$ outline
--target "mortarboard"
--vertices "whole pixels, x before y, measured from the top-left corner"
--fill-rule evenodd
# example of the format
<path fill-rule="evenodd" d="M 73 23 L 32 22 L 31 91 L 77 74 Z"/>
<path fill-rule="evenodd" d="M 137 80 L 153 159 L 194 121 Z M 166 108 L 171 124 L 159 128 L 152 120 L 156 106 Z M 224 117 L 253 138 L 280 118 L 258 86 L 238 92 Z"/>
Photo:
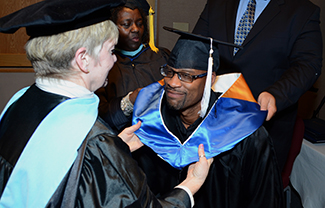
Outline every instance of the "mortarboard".
<path fill-rule="evenodd" d="M 163 28 L 168 31 L 181 35 L 181 36 L 176 43 L 169 57 L 168 64 L 169 65 L 175 68 L 190 68 L 208 71 L 208 62 L 209 54 L 211 47 L 213 50 L 213 55 L 212 53 L 213 61 L 213 71 L 217 71 L 219 65 L 219 61 L 218 44 L 221 44 L 233 47 L 237 47 L 242 48 L 242 46 L 209 38 L 204 36 L 199 35 L 190 33 L 172 28 L 164 26 Z"/>
<path fill-rule="evenodd" d="M 211 81 L 212 71 L 216 72 L 219 66 L 219 54 L 217 45 L 221 44 L 233 47 L 243 48 L 235 44 L 221 41 L 217 40 L 207 37 L 186 32 L 182 31 L 172 28 L 164 26 L 163 28 L 168 31 L 176 33 L 181 36 L 176 43 L 170 54 L 167 64 L 174 68 L 188 68 L 202 70 L 207 71 L 207 77 L 206 79 L 205 88 L 201 102 L 201 110 L 199 113 L 201 117 L 205 116 L 208 106 L 210 98 L 211 90 Z"/>
<path fill-rule="evenodd" d="M 146 0 L 126 0 L 126 2 L 124 6 L 132 9 L 132 10 L 136 8 L 139 8 L 143 10 L 143 13 L 144 11 L 146 15 L 149 15 L 149 12 L 150 6 Z"/>
<path fill-rule="evenodd" d="M 15 33 L 20 27 L 25 27 L 28 36 L 35 37 L 53 35 L 91 25 L 109 19 L 110 15 L 110 8 L 125 4 L 125 0 L 94 0 L 90 1 L 86 0 L 44 0 L 17 11 L 4 17 L 0 18 L 0 32 L 5 33 Z"/>

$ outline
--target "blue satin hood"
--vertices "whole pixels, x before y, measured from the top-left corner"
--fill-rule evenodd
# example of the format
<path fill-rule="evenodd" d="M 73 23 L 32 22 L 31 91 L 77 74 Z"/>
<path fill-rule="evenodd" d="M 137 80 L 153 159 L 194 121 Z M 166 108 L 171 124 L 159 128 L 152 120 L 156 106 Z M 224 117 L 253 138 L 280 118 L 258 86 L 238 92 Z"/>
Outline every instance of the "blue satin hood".
<path fill-rule="evenodd" d="M 132 123 L 134 124 L 141 120 L 142 124 L 140 128 L 136 133 L 142 142 L 153 150 L 162 158 L 175 168 L 180 169 L 194 162 L 198 161 L 198 147 L 200 143 L 204 144 L 205 153 L 207 158 L 214 157 L 221 153 L 231 149 L 238 143 L 251 134 L 261 126 L 265 119 L 267 111 L 260 111 L 260 107 L 253 97 L 242 75 L 240 75 L 231 86 L 230 88 L 223 93 L 208 112 L 208 114 L 188 139 L 182 144 L 178 138 L 169 131 L 164 123 L 161 113 L 161 107 L 164 94 L 164 85 L 163 81 L 154 83 L 142 89 L 139 93 L 134 106 L 133 117 Z"/>

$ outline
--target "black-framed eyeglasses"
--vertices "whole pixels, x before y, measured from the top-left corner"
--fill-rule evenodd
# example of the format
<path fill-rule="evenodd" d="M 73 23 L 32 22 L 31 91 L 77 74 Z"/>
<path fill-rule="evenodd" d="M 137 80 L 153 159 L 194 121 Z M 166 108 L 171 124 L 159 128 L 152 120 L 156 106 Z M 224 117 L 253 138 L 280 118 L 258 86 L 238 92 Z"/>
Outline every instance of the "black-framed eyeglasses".
<path fill-rule="evenodd" d="M 178 72 L 174 71 L 171 67 L 166 64 L 160 67 L 160 72 L 162 76 L 170 78 L 173 78 L 174 74 L 176 73 L 179 79 L 180 80 L 184 82 L 190 83 L 194 81 L 195 79 L 200 78 L 201 78 L 207 75 L 207 73 L 205 73 L 197 75 L 192 75 L 188 73 L 184 72 Z"/>

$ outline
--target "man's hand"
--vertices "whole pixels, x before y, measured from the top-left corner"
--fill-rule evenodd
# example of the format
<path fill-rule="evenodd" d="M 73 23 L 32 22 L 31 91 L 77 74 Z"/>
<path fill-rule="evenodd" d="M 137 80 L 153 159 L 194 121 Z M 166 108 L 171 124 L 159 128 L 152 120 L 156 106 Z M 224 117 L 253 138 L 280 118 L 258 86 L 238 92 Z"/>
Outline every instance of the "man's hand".
<path fill-rule="evenodd" d="M 137 96 L 139 92 L 142 88 L 138 88 L 132 92 L 129 97 L 130 102 L 133 104 L 134 104 Z"/>
<path fill-rule="evenodd" d="M 143 144 L 139 139 L 134 133 L 135 131 L 139 129 L 141 125 L 141 121 L 138 122 L 138 123 L 130 127 L 126 128 L 118 135 L 129 147 L 131 152 L 132 152 L 138 149 L 143 146 Z"/>
<path fill-rule="evenodd" d="M 277 110 L 276 105 L 276 101 L 273 95 L 267 92 L 263 92 L 259 95 L 258 99 L 258 102 L 260 106 L 260 110 L 267 110 L 268 112 L 266 119 L 266 121 L 268 121 L 273 117 Z"/>

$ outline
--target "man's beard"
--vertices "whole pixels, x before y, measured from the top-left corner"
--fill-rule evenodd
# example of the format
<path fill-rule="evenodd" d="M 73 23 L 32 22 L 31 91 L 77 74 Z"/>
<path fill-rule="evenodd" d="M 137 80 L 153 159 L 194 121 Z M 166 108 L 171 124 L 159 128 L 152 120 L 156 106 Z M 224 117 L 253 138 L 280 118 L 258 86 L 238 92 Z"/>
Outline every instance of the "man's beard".
<path fill-rule="evenodd" d="M 184 105 L 186 99 L 183 99 L 182 101 L 175 103 L 170 102 L 170 99 L 169 101 L 166 95 L 166 99 L 167 107 L 171 110 L 176 111 L 183 110 L 181 109 L 185 106 Z"/>
<path fill-rule="evenodd" d="M 165 86 L 165 92 L 166 90 L 165 98 L 167 103 L 167 107 L 171 110 L 177 111 L 182 110 L 182 109 L 184 106 L 186 99 L 187 96 L 185 92 L 185 94 L 184 99 L 177 102 L 177 100 L 176 103 L 172 101 L 175 101 L 174 99 L 170 98 L 168 98 L 167 94 L 167 90 L 178 91 L 168 86 Z"/>

